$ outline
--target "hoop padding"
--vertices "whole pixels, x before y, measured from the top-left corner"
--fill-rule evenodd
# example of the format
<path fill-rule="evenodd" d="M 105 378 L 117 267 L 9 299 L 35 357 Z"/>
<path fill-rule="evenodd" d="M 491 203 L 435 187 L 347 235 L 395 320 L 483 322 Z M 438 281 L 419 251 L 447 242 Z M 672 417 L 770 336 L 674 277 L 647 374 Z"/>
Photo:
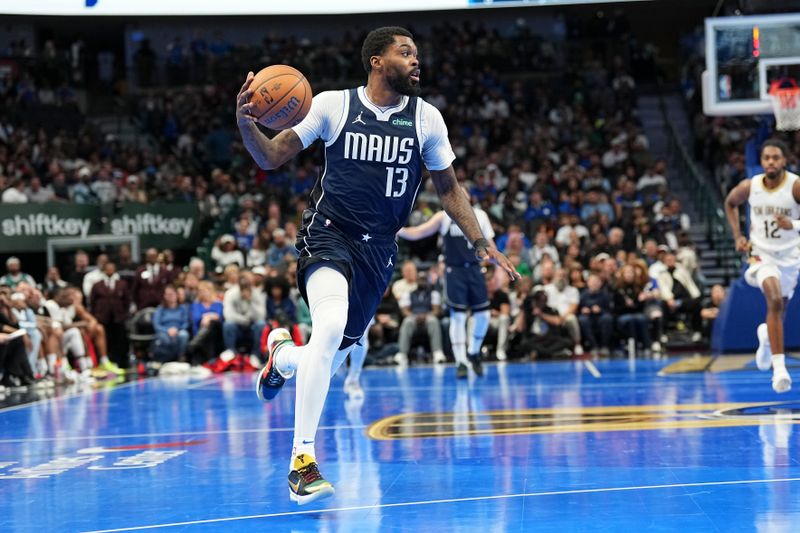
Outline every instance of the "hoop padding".
<path fill-rule="evenodd" d="M 771 84 L 769 92 L 776 121 L 776 129 L 781 131 L 794 130 L 800 130 L 800 89 L 796 81 L 790 78 L 775 81 Z"/>

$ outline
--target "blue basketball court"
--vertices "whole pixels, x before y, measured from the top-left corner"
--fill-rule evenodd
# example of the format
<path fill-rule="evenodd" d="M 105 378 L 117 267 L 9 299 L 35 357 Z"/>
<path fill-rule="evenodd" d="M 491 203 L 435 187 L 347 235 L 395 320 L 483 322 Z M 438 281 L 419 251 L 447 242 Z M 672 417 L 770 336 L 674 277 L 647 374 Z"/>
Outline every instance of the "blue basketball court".
<path fill-rule="evenodd" d="M 367 399 L 356 403 L 345 400 L 341 377 L 334 380 L 318 437 L 318 458 L 324 475 L 337 487 L 335 497 L 300 508 L 288 500 L 286 476 L 292 437 L 294 390 L 289 386 L 270 404 L 258 403 L 252 387 L 253 375 L 227 374 L 196 382 L 186 378 L 152 379 L 0 410 L 0 531 L 440 531 L 749 531 L 793 531 L 800 522 L 800 470 L 795 392 L 779 397 L 770 388 L 769 375 L 722 362 L 698 365 L 689 360 L 532 363 L 489 365 L 485 379 L 456 382 L 453 368 L 367 369 L 362 377 Z"/>

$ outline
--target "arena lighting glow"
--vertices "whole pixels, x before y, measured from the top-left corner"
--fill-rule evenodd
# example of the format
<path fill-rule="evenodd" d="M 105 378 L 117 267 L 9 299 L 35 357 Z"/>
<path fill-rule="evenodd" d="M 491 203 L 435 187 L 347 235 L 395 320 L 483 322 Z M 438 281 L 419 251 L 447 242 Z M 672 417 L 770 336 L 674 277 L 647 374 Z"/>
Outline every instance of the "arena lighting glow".
<path fill-rule="evenodd" d="M 339 14 L 447 10 L 471 8 L 536 7 L 582 4 L 604 4 L 612 0 L 405 0 L 401 1 L 341 0 L 334 2 L 327 0 L 304 0 L 293 2 L 280 2 L 273 0 L 254 2 L 250 0 L 227 0 L 222 2 L 212 0 L 96 0 L 0 0 L 0 14 L 76 16 L 88 15 L 139 16 L 221 15 L 286 15 Z M 654 1 L 650 0 L 614 0 L 629 2 Z"/>
<path fill-rule="evenodd" d="M 758 26 L 754 26 L 752 34 L 753 34 L 753 51 L 752 53 L 753 57 L 759 57 L 760 53 L 760 39 L 759 34 L 760 34 Z"/>

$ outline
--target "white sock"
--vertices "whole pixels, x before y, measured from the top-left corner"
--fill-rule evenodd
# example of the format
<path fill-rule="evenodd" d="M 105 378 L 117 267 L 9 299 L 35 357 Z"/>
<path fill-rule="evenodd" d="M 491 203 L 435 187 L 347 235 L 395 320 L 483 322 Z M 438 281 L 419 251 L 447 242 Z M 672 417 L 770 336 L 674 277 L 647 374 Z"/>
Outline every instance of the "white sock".
<path fill-rule="evenodd" d="M 352 350 L 350 353 L 350 365 L 348 370 L 347 381 L 358 381 L 363 367 L 365 358 L 368 351 L 368 336 L 366 332 L 359 341 L 354 345 Z"/>
<path fill-rule="evenodd" d="M 465 312 L 451 311 L 450 316 L 449 334 L 456 363 L 467 364 L 466 337 L 466 325 L 467 317 Z"/>
<path fill-rule="evenodd" d="M 49 373 L 54 374 L 55 374 L 55 372 L 57 361 L 57 355 L 53 353 L 50 353 L 46 356 L 48 368 Z"/>
<path fill-rule="evenodd" d="M 84 356 L 79 359 L 79 367 L 81 372 L 92 368 L 93 367 L 93 363 L 90 357 L 88 356 Z"/>
<path fill-rule="evenodd" d="M 314 456 L 314 439 L 329 388 L 331 372 L 336 354 L 342 341 L 348 314 L 348 283 L 345 277 L 337 270 L 327 267 L 321 267 L 311 273 L 307 279 L 306 286 L 312 320 L 313 334 L 308 344 L 302 347 L 284 347 L 280 353 L 289 352 L 286 359 L 297 368 L 295 416 L 295 428 L 293 444 L 293 459 L 297 454 L 305 453 Z"/>
<path fill-rule="evenodd" d="M 773 370 L 777 370 L 779 368 L 785 370 L 785 355 L 781 353 L 782 354 L 773 354 L 771 357 Z"/>
<path fill-rule="evenodd" d="M 106 355 L 100 357 L 100 364 L 103 365 L 104 365 L 110 362 L 108 356 Z"/>
<path fill-rule="evenodd" d="M 485 310 L 473 313 L 474 326 L 467 350 L 468 354 L 473 355 L 478 354 L 489 327 L 490 314 L 490 310 Z"/>

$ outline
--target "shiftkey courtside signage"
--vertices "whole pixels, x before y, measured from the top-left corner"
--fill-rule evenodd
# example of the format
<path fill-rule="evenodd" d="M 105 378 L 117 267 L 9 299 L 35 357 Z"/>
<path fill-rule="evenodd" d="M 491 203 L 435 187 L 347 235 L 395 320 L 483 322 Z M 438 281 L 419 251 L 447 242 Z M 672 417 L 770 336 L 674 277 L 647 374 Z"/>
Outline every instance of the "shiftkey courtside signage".
<path fill-rule="evenodd" d="M 194 248 L 200 238 L 200 228 L 199 211 L 194 203 L 160 203 L 146 204 L 126 203 L 112 213 L 100 206 L 57 203 L 5 205 L 0 210 L 0 249 L 22 252 L 45 252 L 47 239 L 68 237 L 83 239 L 91 235 L 106 234 L 117 236 L 139 235 L 142 247 L 175 248 Z"/>
<path fill-rule="evenodd" d="M 92 471 L 108 471 L 131 470 L 153 468 L 185 454 L 188 450 L 175 448 L 192 446 L 205 443 L 206 439 L 196 441 L 174 442 L 108 447 L 94 447 L 77 450 L 74 454 L 56 457 L 46 462 L 31 466 L 16 466 L 16 462 L 0 462 L 0 480 L 25 479 L 45 479 L 63 474 L 69 471 L 85 467 Z"/>

